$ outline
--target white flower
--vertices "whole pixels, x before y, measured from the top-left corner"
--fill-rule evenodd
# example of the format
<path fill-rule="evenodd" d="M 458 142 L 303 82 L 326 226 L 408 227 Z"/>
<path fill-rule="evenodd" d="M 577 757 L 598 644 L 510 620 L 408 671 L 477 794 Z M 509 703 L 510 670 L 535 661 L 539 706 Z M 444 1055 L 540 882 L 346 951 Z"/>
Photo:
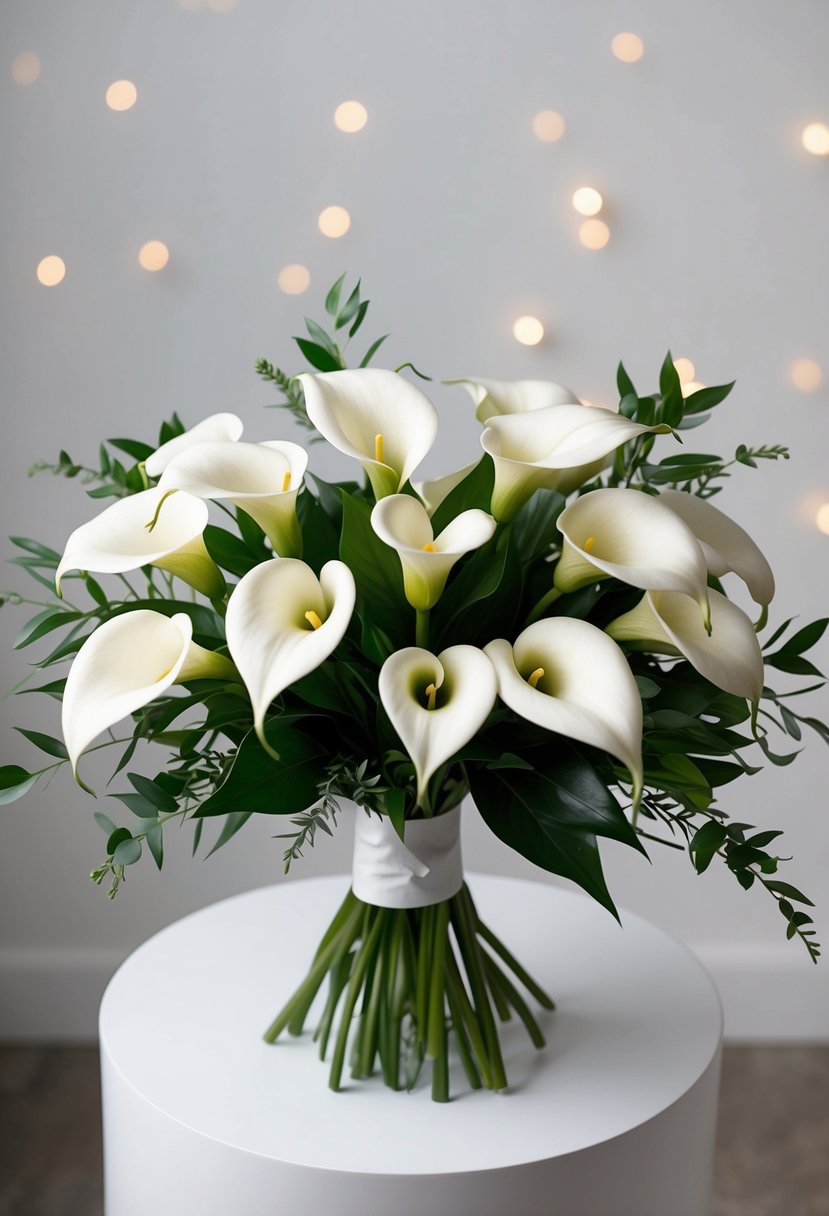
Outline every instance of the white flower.
<path fill-rule="evenodd" d="M 536 380 L 502 381 L 484 378 L 455 378 L 444 383 L 461 385 L 471 396 L 476 406 L 476 418 L 483 423 L 493 416 L 527 412 L 564 404 L 580 404 L 579 398 L 568 388 L 552 382 Z"/>
<path fill-rule="evenodd" d="M 482 448 L 492 457 L 495 467 L 495 481 L 491 509 L 497 520 L 510 520 L 539 487 L 550 488 L 566 495 L 602 470 L 606 457 L 619 446 L 641 434 L 670 432 L 670 428 L 663 423 L 649 428 L 603 408 L 562 404 L 530 412 L 491 417 L 481 437 Z"/>
<path fill-rule="evenodd" d="M 632 777 L 634 805 L 638 804 L 643 784 L 642 745 L 642 705 L 636 684 L 622 650 L 600 630 L 583 620 L 565 617 L 541 619 L 523 630 L 512 647 L 504 638 L 492 641 L 484 648 L 497 673 L 499 696 L 516 714 L 551 731 L 608 752 L 629 768 Z"/>
<path fill-rule="evenodd" d="M 559 591 L 569 592 L 607 577 L 614 577 L 633 586 L 648 590 L 679 591 L 699 602 L 705 623 L 709 620 L 707 574 L 705 558 L 701 547 L 690 528 L 658 498 L 633 489 L 610 488 L 596 490 L 582 496 L 568 506 L 558 519 L 558 526 L 564 537 L 562 555 L 554 574 L 554 585 Z"/>
<path fill-rule="evenodd" d="M 239 679 L 232 663 L 225 657 L 206 650 L 192 641 L 192 624 L 188 614 L 180 613 L 170 617 L 152 610 L 136 609 L 112 618 L 100 625 L 81 646 L 68 673 L 62 704 L 62 730 L 76 780 L 80 756 L 95 738 L 119 721 L 151 702 L 173 684 L 201 678 Z"/>
<path fill-rule="evenodd" d="M 231 413 L 217 413 L 204 419 L 193 427 L 163 444 L 143 462 L 147 475 L 154 478 L 159 477 L 170 462 L 184 450 L 198 443 L 213 441 L 235 442 L 239 440 L 243 431 L 243 423 L 239 417 Z"/>
<path fill-rule="evenodd" d="M 379 695 L 386 712 L 414 765 L 417 779 L 417 802 L 422 806 L 426 803 L 428 782 L 437 770 L 473 737 L 483 724 L 494 703 L 496 695 L 496 678 L 492 665 L 482 651 L 470 645 L 455 645 L 436 656 L 429 651 L 418 647 L 405 648 L 392 654 L 382 666 L 379 677 Z"/>
<path fill-rule="evenodd" d="M 295 556 L 301 552 L 301 535 L 296 517 L 296 500 L 307 465 L 307 453 L 299 445 L 286 441 L 270 441 L 261 444 L 214 442 L 199 443 L 182 451 L 165 467 L 159 486 L 165 489 L 178 489 L 203 499 L 228 500 L 252 517 L 260 525 L 279 556 Z"/>
<path fill-rule="evenodd" d="M 471 473 L 478 467 L 480 459 L 438 478 L 420 482 L 413 482 L 412 486 L 425 504 L 430 515 L 434 513 L 450 492 L 454 489 Z"/>
<path fill-rule="evenodd" d="M 264 735 L 265 716 L 270 703 L 289 686 L 318 667 L 333 651 L 344 636 L 353 612 L 356 590 L 351 570 L 341 561 L 330 561 L 322 568 L 319 580 L 310 567 L 298 559 L 278 558 L 260 564 L 242 578 L 230 596 L 226 618 L 228 648 L 249 693 L 254 713 L 254 725 L 258 736 L 268 751 Z"/>
<path fill-rule="evenodd" d="M 408 495 L 391 495 L 377 502 L 371 516 L 372 527 L 381 540 L 398 552 L 403 570 L 405 596 L 409 603 L 418 610 L 427 610 L 434 606 L 442 593 L 449 574 L 455 563 L 469 551 L 479 547 L 491 538 L 496 528 L 495 520 L 483 511 L 474 508 L 458 515 L 438 536 L 434 536 L 427 510 L 419 501 Z"/>
<path fill-rule="evenodd" d="M 658 500 L 672 509 L 692 530 L 703 550 L 709 573 L 718 578 L 729 572 L 734 572 L 744 581 L 753 600 L 764 608 L 772 601 L 775 590 L 774 576 L 766 558 L 747 532 L 728 516 L 697 495 L 675 490 L 664 490 Z"/>
<path fill-rule="evenodd" d="M 434 406 L 421 391 L 398 374 L 388 370 L 367 368 L 332 372 L 317 375 L 303 374 L 297 377 L 303 388 L 308 417 L 326 440 L 343 453 L 361 462 L 371 483 L 376 499 L 399 492 L 431 448 L 437 435 L 438 419 Z"/>
<path fill-rule="evenodd" d="M 119 500 L 71 533 L 56 573 L 56 587 L 60 595 L 61 581 L 66 572 L 75 569 L 97 573 L 125 573 L 149 564 L 171 572 L 212 599 L 224 595 L 224 579 L 204 546 L 202 535 L 208 519 L 207 506 L 197 498 L 186 494 L 177 494 L 165 501 L 165 491 L 158 486 Z"/>
<path fill-rule="evenodd" d="M 684 656 L 698 672 L 717 687 L 736 696 L 745 697 L 756 707 L 762 691 L 764 674 L 762 654 L 753 624 L 744 612 L 718 592 L 710 590 L 711 636 L 706 633 L 694 604 L 687 596 L 677 592 L 649 591 L 635 608 L 613 621 L 605 630 L 616 641 L 630 643 L 645 651 Z"/>

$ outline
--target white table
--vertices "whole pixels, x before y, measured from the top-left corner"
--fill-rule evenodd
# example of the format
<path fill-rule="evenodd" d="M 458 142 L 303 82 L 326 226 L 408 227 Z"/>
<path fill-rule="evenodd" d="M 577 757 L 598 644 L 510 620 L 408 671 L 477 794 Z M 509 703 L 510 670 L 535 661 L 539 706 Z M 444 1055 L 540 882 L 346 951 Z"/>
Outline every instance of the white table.
<path fill-rule="evenodd" d="M 554 997 L 559 1009 L 542 1017 L 548 1049 L 536 1052 L 515 1020 L 501 1029 L 510 1088 L 506 1093 L 469 1092 L 458 1068 L 450 1076 L 455 1100 L 445 1105 L 431 1102 L 427 1071 L 415 1093 L 391 1092 L 376 1077 L 332 1094 L 310 1034 L 268 1046 L 260 1037 L 271 1018 L 303 977 L 319 938 L 347 888 L 347 877 L 316 879 L 252 891 L 196 912 L 151 938 L 124 963 L 107 988 L 100 1014 L 104 1107 L 106 1216 L 473 1216 L 707 1216 L 710 1198 L 721 1036 L 721 1009 L 711 981 L 688 949 L 635 915 L 623 915 L 624 929 L 586 897 L 539 883 L 475 875 L 468 880 L 482 916 Z"/>

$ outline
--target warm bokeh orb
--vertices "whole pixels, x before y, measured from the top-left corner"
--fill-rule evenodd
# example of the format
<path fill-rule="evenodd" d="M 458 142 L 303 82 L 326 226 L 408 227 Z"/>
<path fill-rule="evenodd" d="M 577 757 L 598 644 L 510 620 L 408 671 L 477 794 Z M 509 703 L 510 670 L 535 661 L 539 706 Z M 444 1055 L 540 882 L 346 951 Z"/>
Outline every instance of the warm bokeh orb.
<path fill-rule="evenodd" d="M 38 264 L 36 273 L 38 280 L 42 285 L 51 287 L 59 284 L 65 277 L 66 269 L 64 261 L 58 255 L 47 255 Z"/>
<path fill-rule="evenodd" d="M 138 259 L 142 268 L 149 271 L 159 271 L 167 265 L 170 255 L 168 247 L 160 240 L 151 240 L 143 245 L 139 252 Z"/>
<path fill-rule="evenodd" d="M 520 344 L 527 346 L 533 346 L 539 344 L 544 336 L 544 327 L 539 319 L 530 315 L 518 317 L 513 325 L 513 335 Z"/>
<path fill-rule="evenodd" d="M 291 295 L 303 294 L 310 286 L 311 278 L 308 268 L 301 264 L 288 264 L 281 269 L 277 276 L 277 284 L 284 293 Z"/>
<path fill-rule="evenodd" d="M 366 125 L 368 114 L 364 104 L 354 100 L 347 100 L 336 107 L 334 114 L 334 123 L 339 130 L 348 133 L 355 133 L 359 131 Z"/>
<path fill-rule="evenodd" d="M 610 229 L 604 221 L 597 219 L 589 219 L 580 225 L 579 232 L 579 240 L 584 247 L 591 250 L 599 250 L 605 247 L 610 239 Z"/>
<path fill-rule="evenodd" d="M 323 209 L 318 218 L 318 225 L 322 234 L 330 238 L 339 238 L 347 233 L 351 225 L 351 218 L 348 211 L 343 207 L 336 204 Z"/>
<path fill-rule="evenodd" d="M 544 142 L 555 142 L 562 138 L 566 129 L 565 119 L 558 113 L 551 110 L 544 110 L 536 114 L 533 119 L 532 128 L 534 133 L 538 139 Z"/>

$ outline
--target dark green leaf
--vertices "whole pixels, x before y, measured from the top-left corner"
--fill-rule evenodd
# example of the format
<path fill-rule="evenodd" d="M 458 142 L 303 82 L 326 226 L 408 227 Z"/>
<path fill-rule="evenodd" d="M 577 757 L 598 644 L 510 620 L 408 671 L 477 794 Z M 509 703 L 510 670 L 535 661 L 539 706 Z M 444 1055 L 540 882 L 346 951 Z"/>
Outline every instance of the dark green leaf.
<path fill-rule="evenodd" d="M 209 554 L 220 567 L 239 577 L 247 573 L 263 560 L 264 555 L 251 549 L 245 541 L 226 530 L 215 525 L 209 524 L 204 529 L 203 538 Z"/>
<path fill-rule="evenodd" d="M 123 842 L 132 839 L 132 833 L 126 827 L 118 827 L 109 837 L 107 843 L 107 851 L 109 855 L 113 855 L 116 848 Z"/>
<path fill-rule="evenodd" d="M 620 400 L 632 394 L 636 396 L 636 390 L 621 360 L 618 365 L 616 379 Z"/>
<path fill-rule="evenodd" d="M 784 643 L 779 653 L 799 655 L 814 646 L 823 635 L 829 623 L 829 618 L 821 618 L 802 628 Z"/>
<path fill-rule="evenodd" d="M 370 619 L 396 642 L 405 636 L 406 626 L 413 613 L 405 600 L 400 560 L 396 552 L 382 542 L 372 528 L 370 520 L 372 508 L 368 502 L 354 498 L 344 493 L 342 497 L 343 509 L 342 529 L 339 547 L 339 558 L 350 568 L 355 580 L 358 594 L 358 609 L 368 605 Z"/>
<path fill-rule="evenodd" d="M 57 566 L 60 560 L 60 555 L 54 550 L 37 541 L 30 538 L 17 536 L 11 536 L 9 539 L 14 545 L 42 559 L 46 563 L 52 566 Z"/>
<path fill-rule="evenodd" d="M 174 812 L 178 809 L 176 799 L 166 792 L 154 781 L 140 774 L 127 773 L 128 779 L 138 793 L 152 806 L 158 811 L 167 814 Z"/>
<path fill-rule="evenodd" d="M 796 675 L 821 677 L 822 673 L 812 662 L 796 654 L 780 651 L 765 657 L 766 665 L 788 673 Z"/>
<path fill-rule="evenodd" d="M 338 310 L 340 294 L 346 275 L 342 274 L 329 290 L 326 296 L 325 303 L 325 310 L 331 317 L 335 316 Z"/>
<path fill-rule="evenodd" d="M 50 608 L 44 610 L 27 622 L 18 635 L 13 644 L 15 649 L 21 649 L 31 644 L 51 632 L 66 625 L 83 618 L 83 613 Z"/>
<path fill-rule="evenodd" d="M 112 438 L 107 440 L 110 445 L 123 452 L 139 462 L 144 461 L 156 450 L 150 445 L 139 441 L 126 438 Z"/>
<path fill-rule="evenodd" d="M 43 752 L 59 759 L 68 759 L 68 753 L 63 741 L 42 733 L 17 727 L 15 729 Z"/>
<path fill-rule="evenodd" d="M 0 805 L 6 805 L 16 800 L 24 795 L 30 790 L 37 780 L 39 773 L 31 773 L 17 765 L 0 766 Z"/>
<path fill-rule="evenodd" d="M 377 352 L 390 335 L 385 334 L 372 343 L 360 363 L 360 368 L 364 368 L 368 366 Z"/>
<path fill-rule="evenodd" d="M 710 820 L 696 832 L 689 843 L 689 848 L 697 873 L 701 874 L 707 869 L 711 861 L 727 838 L 727 831 L 718 821 Z"/>
<path fill-rule="evenodd" d="M 146 835 L 146 843 L 158 869 L 162 870 L 164 853 L 163 846 L 163 830 L 161 825 L 156 824 L 149 829 Z"/>
<path fill-rule="evenodd" d="M 686 398 L 684 404 L 684 412 L 688 415 L 698 414 L 702 412 L 711 410 L 725 399 L 734 387 L 735 381 L 721 386 L 712 386 L 697 390 Z"/>
<path fill-rule="evenodd" d="M 669 350 L 660 370 L 659 382 L 662 399 L 660 415 L 660 419 L 673 427 L 681 420 L 683 413 L 683 400 L 681 382 Z"/>
<path fill-rule="evenodd" d="M 370 302 L 366 300 L 361 303 L 357 311 L 355 319 L 349 330 L 349 337 L 353 338 L 360 328 L 365 318 Z"/>
<path fill-rule="evenodd" d="M 536 492 L 514 521 L 513 527 L 521 559 L 524 563 L 529 564 L 537 561 L 549 553 L 553 545 L 560 542 L 557 526 L 557 520 L 565 505 L 565 499 L 555 491 L 543 489 Z"/>
<path fill-rule="evenodd" d="M 814 906 L 813 902 L 800 892 L 797 888 L 786 882 L 775 880 L 765 880 L 764 885 L 770 890 L 790 900 L 804 904 L 810 907 Z"/>
<path fill-rule="evenodd" d="M 197 808 L 195 816 L 200 817 L 240 812 L 274 814 L 296 814 L 306 808 L 318 798 L 318 786 L 324 772 L 323 752 L 319 742 L 303 732 L 296 717 L 285 715 L 270 720 L 265 727 L 267 742 L 280 756 L 277 762 L 264 750 L 253 730 L 246 736 L 235 758 L 229 773 L 221 787 Z M 312 727 L 316 719 L 305 719 Z"/>
<path fill-rule="evenodd" d="M 353 290 L 344 306 L 337 316 L 335 323 L 335 328 L 339 329 L 349 324 L 356 315 L 360 307 L 360 281 L 359 279 L 356 286 Z"/>
<path fill-rule="evenodd" d="M 247 822 L 253 812 L 245 811 L 237 811 L 228 813 L 218 837 L 205 857 L 210 857 L 227 843 Z M 199 820 L 199 826 L 204 821 Z"/>
<path fill-rule="evenodd" d="M 329 372 L 341 369 L 341 362 L 335 358 L 323 347 L 306 339 L 295 336 L 294 339 L 303 355 L 311 366 L 322 372 Z"/>
<path fill-rule="evenodd" d="M 491 457 L 485 455 L 458 485 L 454 487 L 436 509 L 432 518 L 432 527 L 437 536 L 456 516 L 469 509 L 476 508 L 489 512 L 494 482 L 494 467 Z"/>

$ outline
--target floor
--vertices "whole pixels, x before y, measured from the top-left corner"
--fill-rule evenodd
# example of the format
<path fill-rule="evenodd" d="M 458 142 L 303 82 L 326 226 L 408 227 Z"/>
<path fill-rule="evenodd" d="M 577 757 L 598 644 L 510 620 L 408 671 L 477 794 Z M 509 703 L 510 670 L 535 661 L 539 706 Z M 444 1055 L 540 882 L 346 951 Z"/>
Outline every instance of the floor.
<path fill-rule="evenodd" d="M 717 1162 L 715 1216 L 829 1216 L 829 1047 L 765 1048 L 729 1048 L 725 1054 Z M 20 1048 L 0 1048 L 0 1212 L 0 1216 L 98 1216 L 102 1213 L 99 1094 L 97 1056 L 93 1048 Z"/>

